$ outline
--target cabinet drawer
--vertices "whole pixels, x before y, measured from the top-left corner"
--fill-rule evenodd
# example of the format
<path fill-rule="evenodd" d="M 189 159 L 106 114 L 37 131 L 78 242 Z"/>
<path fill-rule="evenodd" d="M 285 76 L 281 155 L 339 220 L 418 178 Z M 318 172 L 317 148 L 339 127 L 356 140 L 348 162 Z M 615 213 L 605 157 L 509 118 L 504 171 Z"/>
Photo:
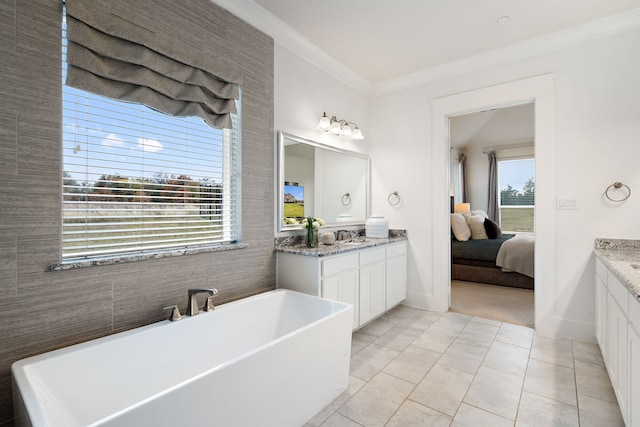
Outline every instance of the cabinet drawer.
<path fill-rule="evenodd" d="M 607 281 L 609 291 L 615 300 L 620 306 L 624 314 L 627 315 L 629 306 L 628 302 L 629 298 L 629 292 L 627 288 L 609 271 Z"/>
<path fill-rule="evenodd" d="M 388 245 L 386 249 L 387 253 L 387 257 L 393 257 L 402 255 L 406 254 L 407 250 L 407 247 L 406 242 L 404 242 L 397 244 L 393 244 L 389 246 Z"/>
<path fill-rule="evenodd" d="M 629 300 L 629 308 L 628 317 L 630 322 L 635 330 L 640 334 L 640 301 L 634 297 L 635 296 L 630 295 Z"/>
<path fill-rule="evenodd" d="M 376 262 L 385 260 L 385 248 L 375 248 L 377 249 L 364 250 L 360 252 L 360 265 L 364 265 Z"/>
<path fill-rule="evenodd" d="M 607 281 L 607 274 L 608 270 L 604 264 L 600 259 L 596 257 L 595 262 L 595 267 L 597 276 L 602 280 L 606 287 Z"/>
<path fill-rule="evenodd" d="M 358 254 L 356 253 L 346 255 L 333 257 L 322 260 L 322 276 L 327 276 L 335 274 L 351 269 L 358 268 Z"/>

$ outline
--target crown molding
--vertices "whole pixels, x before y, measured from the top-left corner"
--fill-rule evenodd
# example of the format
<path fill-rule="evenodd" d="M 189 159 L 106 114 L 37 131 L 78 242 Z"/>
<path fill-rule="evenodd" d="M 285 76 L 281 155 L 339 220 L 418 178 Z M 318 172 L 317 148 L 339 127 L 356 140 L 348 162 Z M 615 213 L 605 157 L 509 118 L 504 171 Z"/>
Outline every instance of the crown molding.
<path fill-rule="evenodd" d="M 640 7 L 630 11 L 606 17 L 577 26 L 533 38 L 522 42 L 516 43 L 450 62 L 374 84 L 372 97 L 396 92 L 458 75 L 498 66 L 539 55 L 581 44 L 587 42 L 640 28 Z"/>
<path fill-rule="evenodd" d="M 290 26 L 251 0 L 210 0 L 213 2 L 272 37 L 278 43 L 287 48 L 306 60 L 362 94 L 368 96 L 372 96 L 373 84 L 333 57 L 296 31 Z"/>
<path fill-rule="evenodd" d="M 372 83 L 343 64 L 296 31 L 291 27 L 251 0 L 210 0 L 269 35 L 277 42 L 357 91 L 369 97 L 374 97 L 392 93 L 459 75 L 509 63 L 587 42 L 640 28 L 640 8 L 602 18 L 583 24 L 523 41 L 401 76 L 376 83 Z"/>

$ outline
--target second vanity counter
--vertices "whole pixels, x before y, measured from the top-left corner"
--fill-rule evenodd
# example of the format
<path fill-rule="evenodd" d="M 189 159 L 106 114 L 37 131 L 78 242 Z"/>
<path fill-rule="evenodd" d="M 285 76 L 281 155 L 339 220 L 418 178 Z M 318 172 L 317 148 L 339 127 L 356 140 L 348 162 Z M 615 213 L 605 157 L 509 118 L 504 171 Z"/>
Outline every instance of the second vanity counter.
<path fill-rule="evenodd" d="M 625 425 L 630 426 L 640 426 L 640 356 L 637 351 L 640 347 L 640 240 L 608 239 L 596 239 L 594 252 L 596 256 L 595 265 L 595 334 Z"/>
<path fill-rule="evenodd" d="M 596 239 L 595 248 L 594 252 L 597 257 L 628 290 L 636 299 L 640 301 L 640 240 L 608 239 Z"/>

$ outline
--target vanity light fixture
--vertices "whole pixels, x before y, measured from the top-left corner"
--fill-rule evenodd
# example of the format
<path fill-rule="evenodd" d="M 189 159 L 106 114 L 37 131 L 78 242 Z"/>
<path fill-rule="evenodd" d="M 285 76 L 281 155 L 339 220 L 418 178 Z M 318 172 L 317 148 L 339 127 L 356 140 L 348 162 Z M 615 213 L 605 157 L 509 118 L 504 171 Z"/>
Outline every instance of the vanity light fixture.
<path fill-rule="evenodd" d="M 337 136 L 342 136 L 354 140 L 362 140 L 364 137 L 361 131 L 358 127 L 356 123 L 347 121 L 343 119 L 339 119 L 335 116 L 328 117 L 325 111 L 318 124 L 317 128 L 319 129 Z"/>

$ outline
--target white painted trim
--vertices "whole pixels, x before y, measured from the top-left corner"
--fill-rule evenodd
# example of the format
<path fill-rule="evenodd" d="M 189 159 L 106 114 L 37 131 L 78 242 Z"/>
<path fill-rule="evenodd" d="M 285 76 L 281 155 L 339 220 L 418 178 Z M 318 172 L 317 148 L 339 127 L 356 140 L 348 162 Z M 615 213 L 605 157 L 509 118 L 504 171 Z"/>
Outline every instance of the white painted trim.
<path fill-rule="evenodd" d="M 640 7 L 629 11 L 606 17 L 587 23 L 566 29 L 533 38 L 522 42 L 509 45 L 416 72 L 374 84 L 372 93 L 373 97 L 387 94 L 463 74 L 493 67 L 587 42 L 640 28 Z"/>
<path fill-rule="evenodd" d="M 357 91 L 367 96 L 371 95 L 373 86 L 370 82 L 333 57 L 296 31 L 290 26 L 251 0 L 210 0 L 213 2 L 272 37 L 278 43 Z"/>
<path fill-rule="evenodd" d="M 588 325 L 577 325 L 555 313 L 555 255 L 554 234 L 555 226 L 554 203 L 553 147 L 554 129 L 554 74 L 547 74 L 436 99 L 432 101 L 432 181 L 433 233 L 432 272 L 433 295 L 424 299 L 431 299 L 426 305 L 444 311 L 448 309 L 448 296 L 450 285 L 449 188 L 449 162 L 448 117 L 480 111 L 490 108 L 498 108 L 534 102 L 535 115 L 536 197 L 535 296 L 535 327 L 539 332 L 551 335 L 561 335 L 569 332 L 574 336 L 589 336 Z"/>

